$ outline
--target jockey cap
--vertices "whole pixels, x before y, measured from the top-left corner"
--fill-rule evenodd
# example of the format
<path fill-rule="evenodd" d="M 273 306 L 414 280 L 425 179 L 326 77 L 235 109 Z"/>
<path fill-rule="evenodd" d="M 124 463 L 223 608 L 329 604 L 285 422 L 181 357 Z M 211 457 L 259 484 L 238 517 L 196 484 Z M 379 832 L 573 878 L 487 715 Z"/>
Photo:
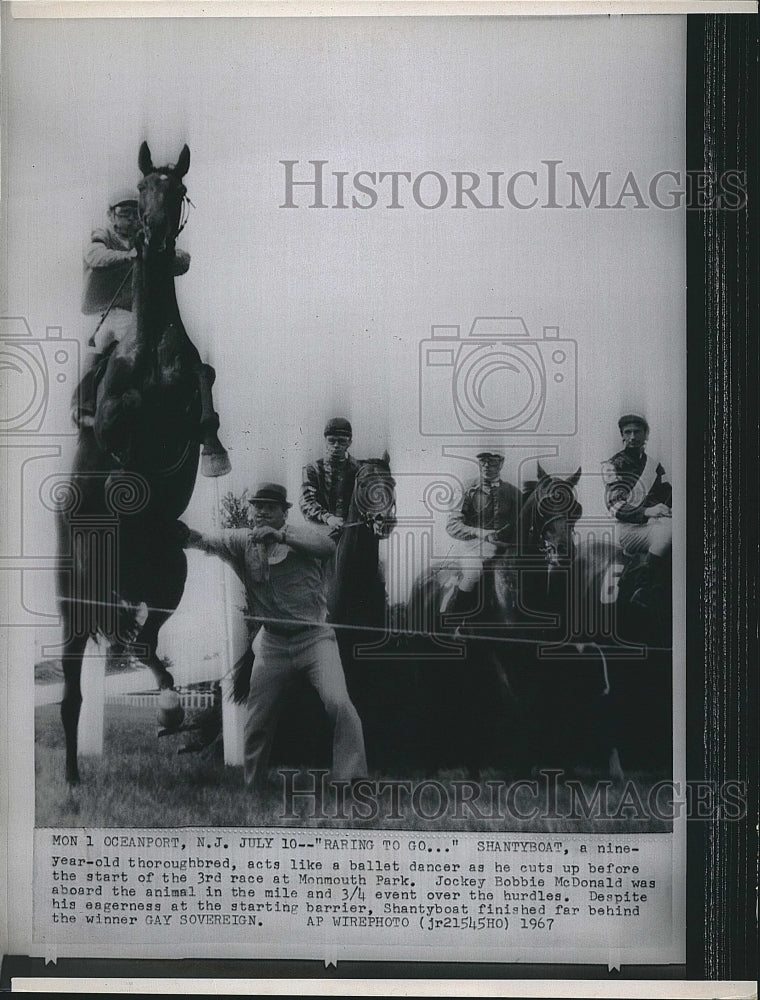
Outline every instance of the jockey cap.
<path fill-rule="evenodd" d="M 350 423 L 347 419 L 340 417 L 330 418 L 325 427 L 324 436 L 339 436 L 352 438 L 352 427 Z"/>
<path fill-rule="evenodd" d="M 629 424 L 634 424 L 643 427 L 646 432 L 649 433 L 649 425 L 645 418 L 637 414 L 625 414 L 619 419 L 618 424 L 619 429 L 622 431 L 623 427 Z"/>
<path fill-rule="evenodd" d="M 138 193 L 135 189 L 125 187 L 112 192 L 108 204 L 110 210 L 120 205 L 127 204 L 138 204 Z"/>

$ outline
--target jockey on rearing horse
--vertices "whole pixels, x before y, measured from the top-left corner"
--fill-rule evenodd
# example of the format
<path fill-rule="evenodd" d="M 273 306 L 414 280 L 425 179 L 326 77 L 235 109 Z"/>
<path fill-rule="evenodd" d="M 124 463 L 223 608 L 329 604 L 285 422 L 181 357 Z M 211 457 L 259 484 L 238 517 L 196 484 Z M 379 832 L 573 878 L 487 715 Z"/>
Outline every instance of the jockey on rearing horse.
<path fill-rule="evenodd" d="M 104 371 L 103 360 L 115 343 L 120 342 L 133 324 L 132 270 L 137 254 L 135 243 L 140 227 L 138 212 L 138 193 L 136 189 L 124 188 L 112 193 L 108 203 L 107 226 L 93 230 L 84 252 L 84 287 L 82 303 L 82 313 L 89 316 L 99 315 L 100 319 L 89 339 L 89 346 L 95 350 L 87 360 L 87 368 L 72 402 L 72 417 L 78 427 L 93 426 L 96 407 L 97 385 Z M 190 263 L 190 255 L 176 247 L 172 260 L 172 273 L 176 276 L 187 273 Z"/>
<path fill-rule="evenodd" d="M 482 606 L 478 584 L 482 574 L 484 561 L 498 551 L 517 544 L 521 493 L 516 487 L 499 478 L 504 459 L 500 453 L 482 450 L 477 456 L 481 475 L 466 488 L 460 509 L 450 515 L 446 526 L 448 534 L 459 542 L 451 554 L 460 561 L 460 576 L 457 586 L 441 611 L 449 615 L 470 615 Z"/>

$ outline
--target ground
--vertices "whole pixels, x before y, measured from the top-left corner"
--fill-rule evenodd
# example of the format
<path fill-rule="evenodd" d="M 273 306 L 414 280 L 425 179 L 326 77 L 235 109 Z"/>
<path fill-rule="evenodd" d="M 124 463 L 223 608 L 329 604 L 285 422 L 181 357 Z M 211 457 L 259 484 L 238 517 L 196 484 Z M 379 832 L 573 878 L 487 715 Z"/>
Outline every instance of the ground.
<path fill-rule="evenodd" d="M 263 803 L 256 804 L 243 785 L 242 769 L 225 766 L 219 753 L 176 755 L 182 737 L 156 738 L 159 728 L 153 709 L 106 705 L 104 755 L 80 759 L 82 784 L 72 791 L 63 780 L 64 741 L 57 704 L 36 709 L 36 825 L 40 827 L 149 828 L 202 827 L 323 826 L 365 829 L 481 830 L 493 833 L 542 831 L 563 832 L 666 832 L 670 825 L 664 821 L 630 818 L 638 811 L 637 802 L 644 803 L 657 775 L 641 772 L 626 774 L 627 786 L 608 787 L 608 815 L 613 816 L 623 803 L 617 817 L 598 822 L 569 818 L 570 793 L 560 779 L 554 815 L 547 818 L 514 819 L 487 819 L 490 809 L 480 808 L 483 819 L 457 804 L 464 782 L 478 780 L 468 788 L 487 789 L 487 782 L 513 782 L 516 777 L 491 766 L 475 775 L 457 767 L 430 773 L 372 772 L 374 781 L 402 779 L 428 783 L 418 802 L 425 819 L 403 798 L 397 817 L 381 821 L 351 815 L 341 820 L 334 799 L 324 799 L 322 818 L 310 816 L 314 800 L 296 801 L 293 815 L 283 815 L 281 785 L 275 784 Z M 601 775 L 578 771 L 574 776 L 585 799 L 590 802 Z M 532 801 L 527 791 L 520 791 L 514 798 L 515 812 L 528 813 Z M 322 761 L 307 760 L 302 766 L 322 766 Z M 444 811 L 437 815 L 442 800 Z"/>

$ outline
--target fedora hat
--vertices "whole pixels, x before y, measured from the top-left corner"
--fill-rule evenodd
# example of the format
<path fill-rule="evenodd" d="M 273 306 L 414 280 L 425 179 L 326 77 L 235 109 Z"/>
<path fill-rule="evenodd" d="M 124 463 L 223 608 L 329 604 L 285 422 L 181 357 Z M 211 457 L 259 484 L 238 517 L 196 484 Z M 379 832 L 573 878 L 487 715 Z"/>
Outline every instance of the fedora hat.
<path fill-rule="evenodd" d="M 256 489 L 253 495 L 249 497 L 248 502 L 252 504 L 261 501 L 278 503 L 285 508 L 289 508 L 293 505 L 287 501 L 287 492 L 285 487 L 279 484 L 269 482 L 265 482 L 257 485 Z"/>

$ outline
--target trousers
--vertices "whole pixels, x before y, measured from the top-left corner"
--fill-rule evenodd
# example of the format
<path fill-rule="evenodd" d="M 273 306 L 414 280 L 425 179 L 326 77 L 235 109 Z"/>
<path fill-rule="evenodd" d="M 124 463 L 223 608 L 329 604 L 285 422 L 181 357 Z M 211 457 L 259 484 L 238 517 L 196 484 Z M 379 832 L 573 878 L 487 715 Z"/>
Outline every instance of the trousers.
<path fill-rule="evenodd" d="M 303 673 L 319 694 L 333 729 L 332 779 L 349 781 L 366 775 L 367 767 L 362 722 L 349 696 L 334 630 L 324 627 L 303 627 L 291 635 L 274 634 L 265 627 L 260 630 L 253 643 L 255 658 L 250 682 L 244 738 L 244 769 L 246 785 L 254 792 L 261 792 L 266 780 L 271 747 L 287 690 L 298 673 Z"/>
<path fill-rule="evenodd" d="M 131 311 L 114 307 L 110 311 L 97 332 L 94 336 L 94 349 L 101 355 L 113 342 L 120 342 L 131 327 L 133 322 L 133 315 Z"/>
<path fill-rule="evenodd" d="M 498 550 L 496 545 L 479 539 L 467 540 L 455 539 L 447 555 L 447 562 L 458 569 L 460 576 L 458 583 L 458 589 L 465 592 L 474 590 L 482 576 L 483 572 L 484 561 L 494 556 Z"/>
<path fill-rule="evenodd" d="M 650 553 L 656 556 L 666 556 L 672 549 L 672 519 L 668 517 L 650 518 L 645 524 L 630 524 L 623 522 L 618 522 L 617 529 L 617 538 L 620 545 L 630 553 Z"/>

